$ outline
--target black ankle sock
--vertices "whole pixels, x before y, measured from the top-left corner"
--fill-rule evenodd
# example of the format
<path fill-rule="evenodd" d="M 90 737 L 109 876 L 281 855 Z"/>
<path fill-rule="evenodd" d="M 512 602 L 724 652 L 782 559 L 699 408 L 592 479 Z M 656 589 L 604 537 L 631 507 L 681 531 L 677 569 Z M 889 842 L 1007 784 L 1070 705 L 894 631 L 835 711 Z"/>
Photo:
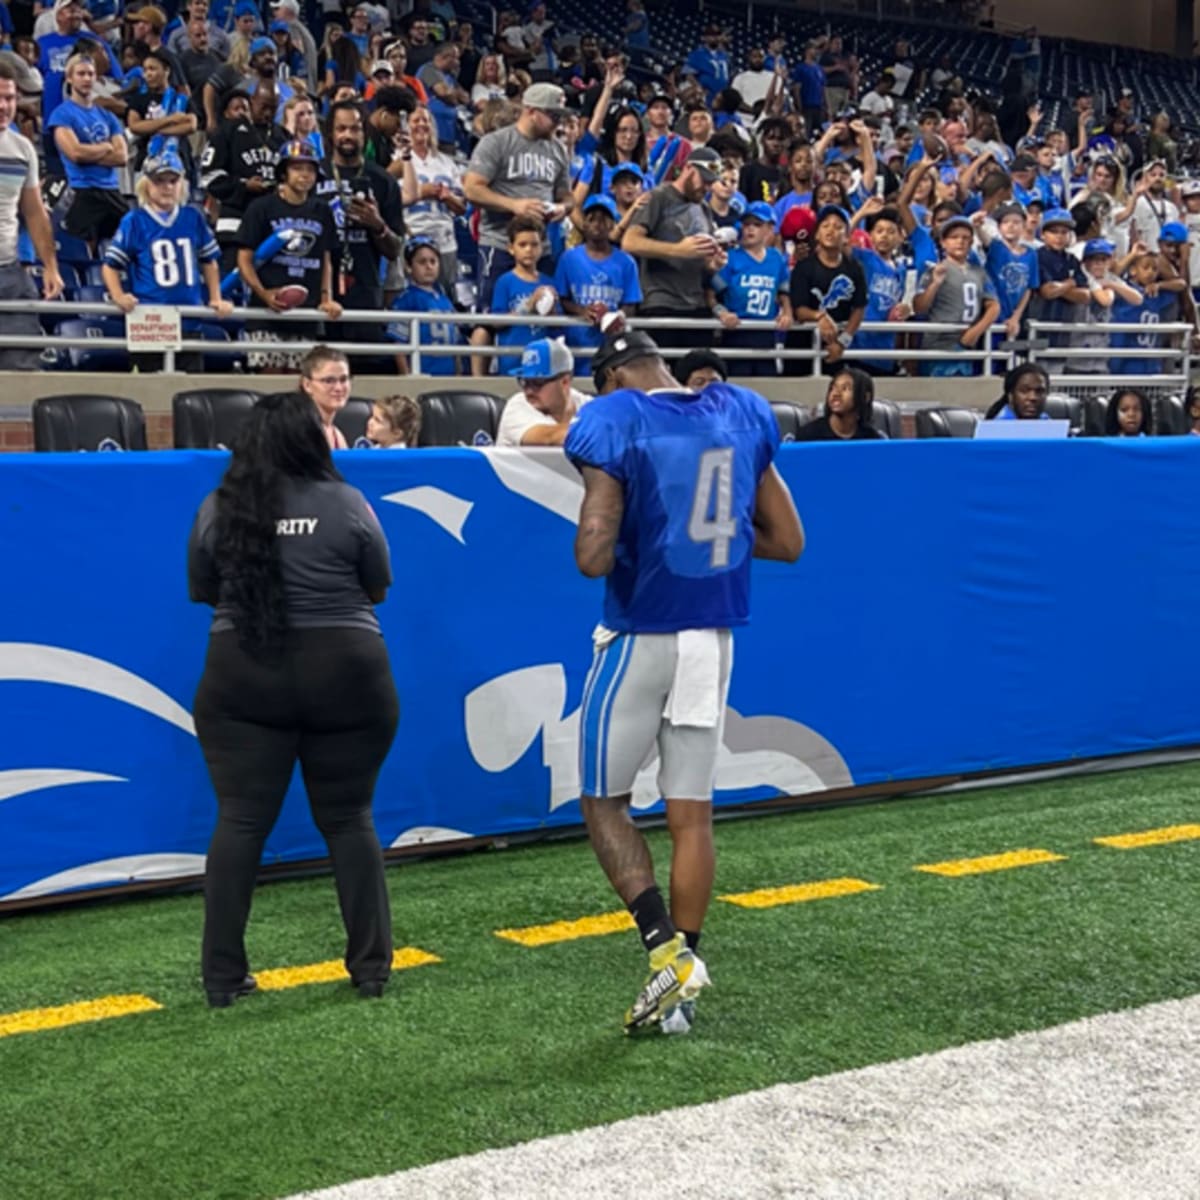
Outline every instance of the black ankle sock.
<path fill-rule="evenodd" d="M 663 898 L 657 886 L 651 886 L 638 895 L 628 906 L 636 922 L 645 948 L 649 951 L 668 942 L 675 936 L 676 930 L 670 919 Z"/>
<path fill-rule="evenodd" d="M 701 934 L 699 931 L 680 931 L 683 932 L 687 943 L 687 947 L 694 952 L 698 950 Z"/>

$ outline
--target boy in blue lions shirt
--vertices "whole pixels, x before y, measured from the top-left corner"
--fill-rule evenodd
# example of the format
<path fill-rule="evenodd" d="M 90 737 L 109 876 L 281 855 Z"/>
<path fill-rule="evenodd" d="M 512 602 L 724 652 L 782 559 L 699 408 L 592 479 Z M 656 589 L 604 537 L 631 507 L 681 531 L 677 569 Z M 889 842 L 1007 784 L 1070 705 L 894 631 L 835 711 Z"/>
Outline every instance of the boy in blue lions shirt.
<path fill-rule="evenodd" d="M 1000 234 L 988 244 L 986 262 L 987 272 L 1001 305 L 1000 318 L 1005 324 L 1005 335 L 1010 339 L 1018 336 L 1032 292 L 1040 287 L 1038 252 L 1024 243 L 1027 219 L 1025 210 L 1018 202 L 999 206 L 994 215 Z"/>
<path fill-rule="evenodd" d="M 390 306 L 394 312 L 451 313 L 456 310 L 439 283 L 441 258 L 433 238 L 419 236 L 408 239 L 403 251 L 409 277 L 409 286 L 397 295 Z M 418 325 L 418 342 L 420 346 L 456 346 L 462 343 L 459 325 L 443 321 L 423 322 Z M 455 355 L 422 355 L 420 373 L 433 376 L 459 374 L 459 360 Z M 407 322 L 392 322 L 387 331 L 389 339 L 397 343 L 411 343 L 411 325 Z M 407 357 L 401 353 L 396 357 L 399 374 L 410 374 Z"/>
<path fill-rule="evenodd" d="M 761 350 L 762 354 L 746 359 L 730 359 L 734 374 L 756 376 L 777 374 L 776 363 L 773 356 L 776 340 L 773 331 L 738 329 L 742 320 L 762 321 L 773 320 L 780 331 L 787 330 L 792 324 L 792 308 L 789 295 L 790 273 L 787 261 L 781 252 L 768 244 L 776 231 L 775 212 L 771 205 L 762 200 L 748 206 L 742 219 L 740 245 L 729 251 L 726 263 L 713 278 L 706 295 L 711 308 L 726 330 L 722 339 L 723 348 Z"/>
<path fill-rule="evenodd" d="M 589 369 L 588 360 L 578 357 L 579 350 L 589 354 L 602 343 L 599 324 L 606 313 L 622 311 L 631 316 L 642 297 L 637 263 L 629 254 L 613 246 L 612 233 L 620 219 L 615 201 L 606 195 L 591 195 L 582 204 L 583 244 L 568 250 L 559 258 L 554 281 L 563 309 L 568 315 L 584 317 L 591 323 L 586 327 L 572 326 L 566 330 L 566 344 L 577 352 L 576 369 L 582 373 Z"/>

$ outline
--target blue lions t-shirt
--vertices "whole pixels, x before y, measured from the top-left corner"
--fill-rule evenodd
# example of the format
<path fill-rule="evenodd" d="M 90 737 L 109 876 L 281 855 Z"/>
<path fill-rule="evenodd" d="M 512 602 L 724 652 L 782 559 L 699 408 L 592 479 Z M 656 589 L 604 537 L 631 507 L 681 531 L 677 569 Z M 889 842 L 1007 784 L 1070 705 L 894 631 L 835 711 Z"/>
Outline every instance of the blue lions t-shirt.
<path fill-rule="evenodd" d="M 603 259 L 595 259 L 581 244 L 569 250 L 559 258 L 555 273 L 554 286 L 559 295 L 577 305 L 586 306 L 595 303 L 604 303 L 610 311 L 617 311 L 621 306 L 641 303 L 642 295 L 637 265 L 630 255 L 616 248 Z M 592 351 L 599 347 L 603 338 L 598 329 L 592 326 L 571 326 L 566 329 L 567 344 L 574 348 Z"/>
<path fill-rule="evenodd" d="M 554 280 L 540 273 L 534 283 L 522 279 L 511 269 L 497 278 L 493 291 L 491 305 L 491 312 L 516 314 L 521 311 L 527 298 L 541 286 L 554 287 Z M 498 326 L 493 337 L 497 346 L 524 348 L 529 342 L 548 335 L 545 327 L 528 324 Z M 498 356 L 495 360 L 497 374 L 509 374 L 519 366 L 521 357 L 518 353 L 514 355 Z M 556 315 L 562 315 L 561 307 L 556 300 L 552 313 Z M 528 314 L 535 319 L 538 314 Z"/>
<path fill-rule="evenodd" d="M 986 268 L 1001 304 L 1000 318 L 1005 320 L 1012 315 L 1027 292 L 1040 286 L 1039 266 L 1037 252 L 1029 247 L 1023 247 L 1017 252 L 1012 251 L 1000 238 L 996 238 L 987 247 Z"/>
<path fill-rule="evenodd" d="M 399 294 L 392 303 L 391 308 L 395 312 L 451 313 L 455 311 L 452 303 L 442 291 L 413 284 Z M 418 335 L 420 346 L 459 346 L 463 342 L 458 324 L 442 321 L 419 322 Z M 453 355 L 422 355 L 421 373 L 433 376 L 458 374 L 457 360 Z M 411 344 L 411 325 L 407 322 L 394 322 L 387 327 L 388 338 L 398 343 Z"/>
<path fill-rule="evenodd" d="M 48 133 L 59 127 L 71 130 L 81 145 L 97 145 L 123 134 L 123 126 L 112 113 L 98 107 L 83 107 L 71 100 L 66 100 L 53 111 L 47 123 Z M 68 182 L 75 189 L 103 189 L 114 190 L 118 188 L 118 171 L 116 167 L 97 164 L 77 164 L 63 154 L 62 158 Z"/>
<path fill-rule="evenodd" d="M 776 248 L 768 248 L 760 261 L 739 245 L 728 253 L 726 265 L 714 276 L 713 289 L 727 308 L 740 318 L 750 320 L 773 320 L 778 314 L 778 293 L 789 291 L 790 271 L 786 258 Z"/>
<path fill-rule="evenodd" d="M 781 437 L 768 402 L 752 391 L 726 383 L 712 383 L 701 392 L 617 390 L 583 407 L 570 429 L 563 449 L 575 465 L 597 467 L 623 484 L 625 508 L 615 550 L 615 564 L 606 581 L 603 620 L 607 627 L 619 632 L 668 632 L 697 628 L 724 628 L 748 622 L 750 571 L 755 536 L 753 522 L 759 480 L 776 455 Z"/>

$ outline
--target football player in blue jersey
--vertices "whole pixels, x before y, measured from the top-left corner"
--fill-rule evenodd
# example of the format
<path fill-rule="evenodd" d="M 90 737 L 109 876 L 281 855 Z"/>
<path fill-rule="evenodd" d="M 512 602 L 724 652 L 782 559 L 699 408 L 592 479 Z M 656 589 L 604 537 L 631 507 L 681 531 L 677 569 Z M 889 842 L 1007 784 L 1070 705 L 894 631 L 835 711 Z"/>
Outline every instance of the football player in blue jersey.
<path fill-rule="evenodd" d="M 718 381 L 695 393 L 675 381 L 653 340 L 642 332 L 621 332 L 608 337 L 592 360 L 596 389 L 604 398 L 581 409 L 566 438 L 565 452 L 582 472 L 585 488 L 575 545 L 576 564 L 585 576 L 607 578 L 602 623 L 594 633 L 595 655 L 582 700 L 580 735 L 581 805 L 593 848 L 611 884 L 633 915 L 651 964 L 647 982 L 624 1018 L 627 1032 L 660 1024 L 664 1032 L 686 1032 L 691 1026 L 695 995 L 710 981 L 697 949 L 715 875 L 711 805 L 732 657 L 732 628 L 748 621 L 751 556 L 794 562 L 803 550 L 804 533 L 790 494 L 773 465 L 781 436 L 767 401 L 747 389 Z M 658 746 L 658 792 L 664 799 L 673 848 L 669 911 L 656 883 L 648 846 L 629 813 L 635 778 Z"/>

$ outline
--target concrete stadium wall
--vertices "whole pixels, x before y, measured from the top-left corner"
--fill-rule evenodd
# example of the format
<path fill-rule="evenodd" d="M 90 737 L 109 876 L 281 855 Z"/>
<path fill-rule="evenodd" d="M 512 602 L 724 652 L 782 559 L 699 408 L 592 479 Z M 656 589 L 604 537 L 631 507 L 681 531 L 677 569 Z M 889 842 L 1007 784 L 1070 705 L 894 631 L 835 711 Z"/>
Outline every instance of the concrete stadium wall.
<path fill-rule="evenodd" d="M 152 449 L 172 448 L 171 398 L 176 392 L 197 387 L 248 387 L 266 392 L 284 390 L 290 385 L 287 377 L 233 374 L 203 376 L 138 374 L 126 375 L 45 372 L 33 374 L 0 373 L 0 451 L 32 451 L 31 405 L 42 396 L 88 393 L 117 395 L 138 401 L 146 411 L 148 443 Z M 876 391 L 880 397 L 915 406 L 957 406 L 984 410 L 1002 393 L 999 378 L 932 380 L 906 378 L 880 381 Z M 354 381 L 353 394 L 369 399 L 398 392 L 417 394 L 424 391 L 464 388 L 489 391 L 505 397 L 515 392 L 514 380 L 499 379 L 357 376 Z M 826 383 L 822 378 L 776 378 L 753 381 L 755 388 L 770 399 L 788 401 L 809 407 L 823 403 Z M 590 382 L 581 381 L 582 390 L 591 391 Z"/>

